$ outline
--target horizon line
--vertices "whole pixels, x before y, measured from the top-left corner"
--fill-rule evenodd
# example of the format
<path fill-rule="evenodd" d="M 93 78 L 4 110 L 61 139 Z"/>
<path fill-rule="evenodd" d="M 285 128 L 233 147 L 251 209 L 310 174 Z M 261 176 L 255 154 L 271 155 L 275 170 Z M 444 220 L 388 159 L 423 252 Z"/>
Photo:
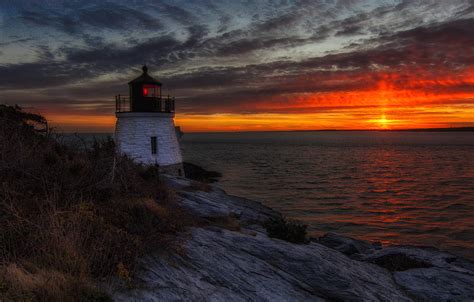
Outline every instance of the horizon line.
<path fill-rule="evenodd" d="M 188 132 L 181 130 L 184 134 L 189 133 L 267 133 L 296 132 L 474 132 L 474 127 L 451 127 L 447 128 L 420 128 L 398 129 L 319 129 L 297 130 L 264 130 L 222 131 L 190 131 Z M 58 131 L 58 133 L 65 134 L 113 134 L 113 131 L 109 132 L 82 132 Z"/>

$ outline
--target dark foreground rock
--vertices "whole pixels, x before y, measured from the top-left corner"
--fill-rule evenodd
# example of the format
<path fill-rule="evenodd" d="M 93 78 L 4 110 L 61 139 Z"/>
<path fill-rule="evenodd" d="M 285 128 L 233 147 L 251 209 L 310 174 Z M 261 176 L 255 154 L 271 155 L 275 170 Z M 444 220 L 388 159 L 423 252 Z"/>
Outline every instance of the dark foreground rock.
<path fill-rule="evenodd" d="M 144 258 L 133 289 L 110 289 L 116 301 L 323 301 L 469 301 L 474 299 L 474 266 L 471 262 L 436 250 L 411 247 L 383 247 L 335 234 L 330 234 L 308 244 L 299 245 L 268 237 L 262 223 L 269 218 L 276 217 L 280 214 L 256 202 L 228 195 L 216 188 L 209 192 L 189 190 L 192 185 L 188 179 L 170 179 L 170 184 L 176 188 L 182 204 L 201 218 L 232 217 L 238 221 L 240 227 L 211 226 L 195 227 L 187 234 L 182 234 L 185 241 L 185 253 L 168 255 L 154 254 Z"/>
<path fill-rule="evenodd" d="M 210 183 L 216 182 L 222 175 L 221 173 L 214 171 L 209 171 L 199 166 L 192 163 L 186 162 L 184 162 L 183 165 L 185 176 L 190 179 L 203 182 Z"/>

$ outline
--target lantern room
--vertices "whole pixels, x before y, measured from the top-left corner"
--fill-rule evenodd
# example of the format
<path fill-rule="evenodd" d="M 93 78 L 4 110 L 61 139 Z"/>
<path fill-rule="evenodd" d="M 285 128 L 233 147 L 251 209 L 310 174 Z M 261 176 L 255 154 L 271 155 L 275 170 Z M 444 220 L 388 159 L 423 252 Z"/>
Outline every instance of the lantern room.
<path fill-rule="evenodd" d="M 116 96 L 116 112 L 165 112 L 169 113 L 174 112 L 174 99 L 168 96 L 164 97 L 162 95 L 162 84 L 158 81 L 148 74 L 148 69 L 146 65 L 142 67 L 142 75 L 128 83 L 129 87 L 129 97 L 121 95 Z"/>

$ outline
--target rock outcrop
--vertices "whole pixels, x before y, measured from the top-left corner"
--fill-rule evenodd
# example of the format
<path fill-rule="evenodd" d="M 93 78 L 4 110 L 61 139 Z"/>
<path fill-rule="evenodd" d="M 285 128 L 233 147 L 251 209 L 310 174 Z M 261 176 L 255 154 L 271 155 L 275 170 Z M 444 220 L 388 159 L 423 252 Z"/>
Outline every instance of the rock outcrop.
<path fill-rule="evenodd" d="M 328 300 L 347 301 L 465 301 L 474 299 L 474 263 L 437 250 L 412 247 L 385 247 L 331 233 L 307 244 L 297 245 L 268 237 L 261 223 L 280 214 L 254 201 L 228 195 L 223 191 L 214 187 L 208 192 L 197 190 L 189 180 L 170 178 L 169 183 L 176 188 L 181 204 L 202 219 L 212 219 L 218 217 L 231 217 L 238 222 L 239 228 L 229 228 L 224 225 L 216 226 L 211 224 L 192 228 L 188 234 L 183 234 L 185 241 L 185 253 L 163 254 L 152 254 L 143 259 L 133 289 L 112 289 L 115 301 L 322 301 Z"/>

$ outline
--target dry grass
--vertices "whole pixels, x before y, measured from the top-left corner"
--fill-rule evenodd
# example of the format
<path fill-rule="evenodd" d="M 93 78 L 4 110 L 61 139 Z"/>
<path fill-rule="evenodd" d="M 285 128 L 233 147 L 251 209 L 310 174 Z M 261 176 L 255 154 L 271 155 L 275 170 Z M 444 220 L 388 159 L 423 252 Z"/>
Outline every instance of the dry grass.
<path fill-rule="evenodd" d="M 86 279 L 78 279 L 71 276 L 55 270 L 49 270 L 39 269 L 34 265 L 28 265 L 32 268 L 30 271 L 23 267 L 20 267 L 16 264 L 9 264 L 3 267 L 1 274 L 3 280 L 7 280 L 6 288 L 9 290 L 4 293 L 7 300 L 16 301 L 34 301 L 38 300 L 51 301 L 70 301 L 72 296 L 81 297 L 81 300 L 97 301 L 101 300 L 104 301 L 111 300 L 106 295 L 98 292 L 92 283 Z"/>
<path fill-rule="evenodd" d="M 107 301 L 106 297 L 98 292 L 94 285 L 115 276 L 131 284 L 136 260 L 148 248 L 167 250 L 179 249 L 172 240 L 177 233 L 183 231 L 191 220 L 183 210 L 176 205 L 174 192 L 160 182 L 157 168 L 139 166 L 125 157 L 115 156 L 113 141 L 95 142 L 90 149 L 84 150 L 58 143 L 49 130 L 46 121 L 41 116 L 25 113 L 19 108 L 0 105 L 0 230 L 0 301 Z"/>

